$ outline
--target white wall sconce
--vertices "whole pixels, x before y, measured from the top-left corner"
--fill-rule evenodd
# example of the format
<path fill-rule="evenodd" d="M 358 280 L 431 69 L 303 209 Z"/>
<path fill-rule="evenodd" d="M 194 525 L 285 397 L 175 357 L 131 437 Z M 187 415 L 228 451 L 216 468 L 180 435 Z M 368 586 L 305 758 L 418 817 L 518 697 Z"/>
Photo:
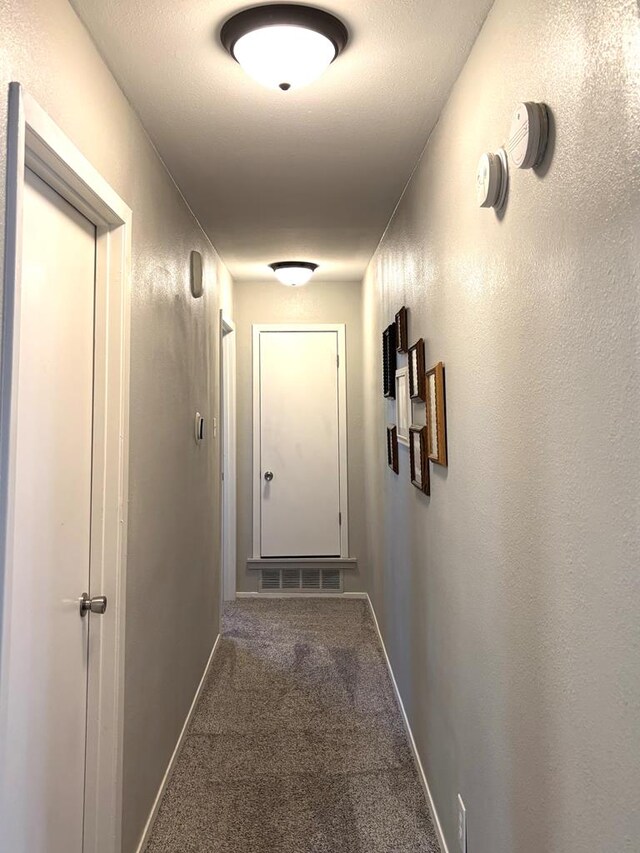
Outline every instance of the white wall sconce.
<path fill-rule="evenodd" d="M 310 280 L 318 265 L 314 263 L 295 261 L 290 261 L 286 262 L 277 262 L 269 265 L 278 279 L 281 283 L 290 286 L 300 286 L 306 284 Z"/>
<path fill-rule="evenodd" d="M 203 294 L 203 277 L 202 256 L 200 252 L 193 250 L 195 251 L 191 251 L 190 260 L 190 287 L 193 298 L 200 298 Z"/>
<path fill-rule="evenodd" d="M 236 14 L 227 20 L 221 29 L 220 38 L 224 47 L 249 75 L 266 87 L 286 91 L 306 85 L 317 79 L 347 46 L 348 32 L 344 24 L 332 14 L 310 6 L 291 4 L 268 4 L 250 8 Z"/>

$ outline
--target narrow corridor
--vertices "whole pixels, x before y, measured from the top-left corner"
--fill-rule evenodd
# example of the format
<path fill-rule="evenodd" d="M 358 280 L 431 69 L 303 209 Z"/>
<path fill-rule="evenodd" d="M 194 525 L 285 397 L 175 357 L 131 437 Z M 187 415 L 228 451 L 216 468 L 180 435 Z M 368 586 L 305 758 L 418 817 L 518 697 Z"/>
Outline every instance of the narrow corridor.
<path fill-rule="evenodd" d="M 166 793 L 147 849 L 148 853 L 386 853 L 436 853 L 439 848 L 370 611 L 365 601 L 307 600 L 242 600 L 226 606 L 223 634 L 173 776 Z"/>
<path fill-rule="evenodd" d="M 1 0 L 0 5 L 0 629 L 0 853 L 640 853 L 640 0 L 284 0 Z"/>

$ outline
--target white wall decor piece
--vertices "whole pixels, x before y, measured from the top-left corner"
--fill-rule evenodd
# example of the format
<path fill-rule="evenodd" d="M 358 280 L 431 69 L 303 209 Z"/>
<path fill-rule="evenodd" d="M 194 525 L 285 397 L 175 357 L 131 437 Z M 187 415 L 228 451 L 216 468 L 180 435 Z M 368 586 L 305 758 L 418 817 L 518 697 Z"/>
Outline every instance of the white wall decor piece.
<path fill-rule="evenodd" d="M 193 250 L 190 255 L 190 285 L 192 296 L 195 298 L 200 298 L 203 294 L 203 275 L 202 256 L 200 252 Z"/>
<path fill-rule="evenodd" d="M 409 395 L 409 387 L 408 366 L 396 370 L 396 419 L 398 442 L 408 447 L 409 445 L 409 427 L 412 422 L 412 402 Z"/>

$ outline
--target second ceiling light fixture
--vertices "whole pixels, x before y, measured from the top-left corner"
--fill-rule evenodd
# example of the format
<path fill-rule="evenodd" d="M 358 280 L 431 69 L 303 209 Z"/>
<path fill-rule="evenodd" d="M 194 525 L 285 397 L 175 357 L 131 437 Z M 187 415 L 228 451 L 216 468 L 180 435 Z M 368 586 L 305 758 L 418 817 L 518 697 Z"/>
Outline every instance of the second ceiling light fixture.
<path fill-rule="evenodd" d="M 244 10 L 229 18 L 222 27 L 220 37 L 224 47 L 249 75 L 268 88 L 286 91 L 306 85 L 317 79 L 346 47 L 348 40 L 348 32 L 344 24 L 332 14 L 310 6 L 291 4 L 267 4 Z"/>
<path fill-rule="evenodd" d="M 306 284 L 311 278 L 318 266 L 317 264 L 303 261 L 285 261 L 273 263 L 269 265 L 278 279 L 281 283 L 290 286 L 298 286 Z"/>

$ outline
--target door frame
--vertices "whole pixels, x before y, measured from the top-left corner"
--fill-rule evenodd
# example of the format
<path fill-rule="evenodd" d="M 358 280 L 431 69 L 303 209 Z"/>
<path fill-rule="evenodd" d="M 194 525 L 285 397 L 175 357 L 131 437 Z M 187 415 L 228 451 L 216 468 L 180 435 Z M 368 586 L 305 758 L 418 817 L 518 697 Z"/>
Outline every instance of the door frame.
<path fill-rule="evenodd" d="M 221 449 L 222 504 L 221 511 L 222 580 L 221 606 L 227 601 L 236 600 L 236 536 L 237 518 L 236 495 L 236 330 L 234 322 L 225 316 L 221 308 L 220 313 L 220 375 Z"/>
<path fill-rule="evenodd" d="M 347 406 L 346 383 L 346 324 L 252 324 L 253 446 L 253 560 L 261 560 L 261 489 L 262 477 L 260 443 L 260 335 L 264 332 L 337 332 L 338 356 L 338 393 L 339 483 L 341 523 L 340 532 L 340 559 L 347 559 L 349 555 L 348 488 Z"/>
<path fill-rule="evenodd" d="M 32 97 L 17 83 L 9 84 L 9 102 L 2 357 L 0 376 L 0 677 L 0 769 L 3 765 L 8 670 L 14 663 L 10 654 L 13 618 L 24 618 L 24 614 L 12 614 L 12 575 L 15 528 L 14 508 L 15 498 L 16 396 L 20 379 L 19 346 L 21 291 L 23 196 L 25 168 L 29 168 L 96 226 L 96 269 L 91 541 L 91 594 L 107 594 L 110 604 L 106 617 L 92 620 L 89 650 L 83 853 L 118 853 L 121 845 L 125 600 L 128 485 L 130 297 L 132 212 Z"/>

